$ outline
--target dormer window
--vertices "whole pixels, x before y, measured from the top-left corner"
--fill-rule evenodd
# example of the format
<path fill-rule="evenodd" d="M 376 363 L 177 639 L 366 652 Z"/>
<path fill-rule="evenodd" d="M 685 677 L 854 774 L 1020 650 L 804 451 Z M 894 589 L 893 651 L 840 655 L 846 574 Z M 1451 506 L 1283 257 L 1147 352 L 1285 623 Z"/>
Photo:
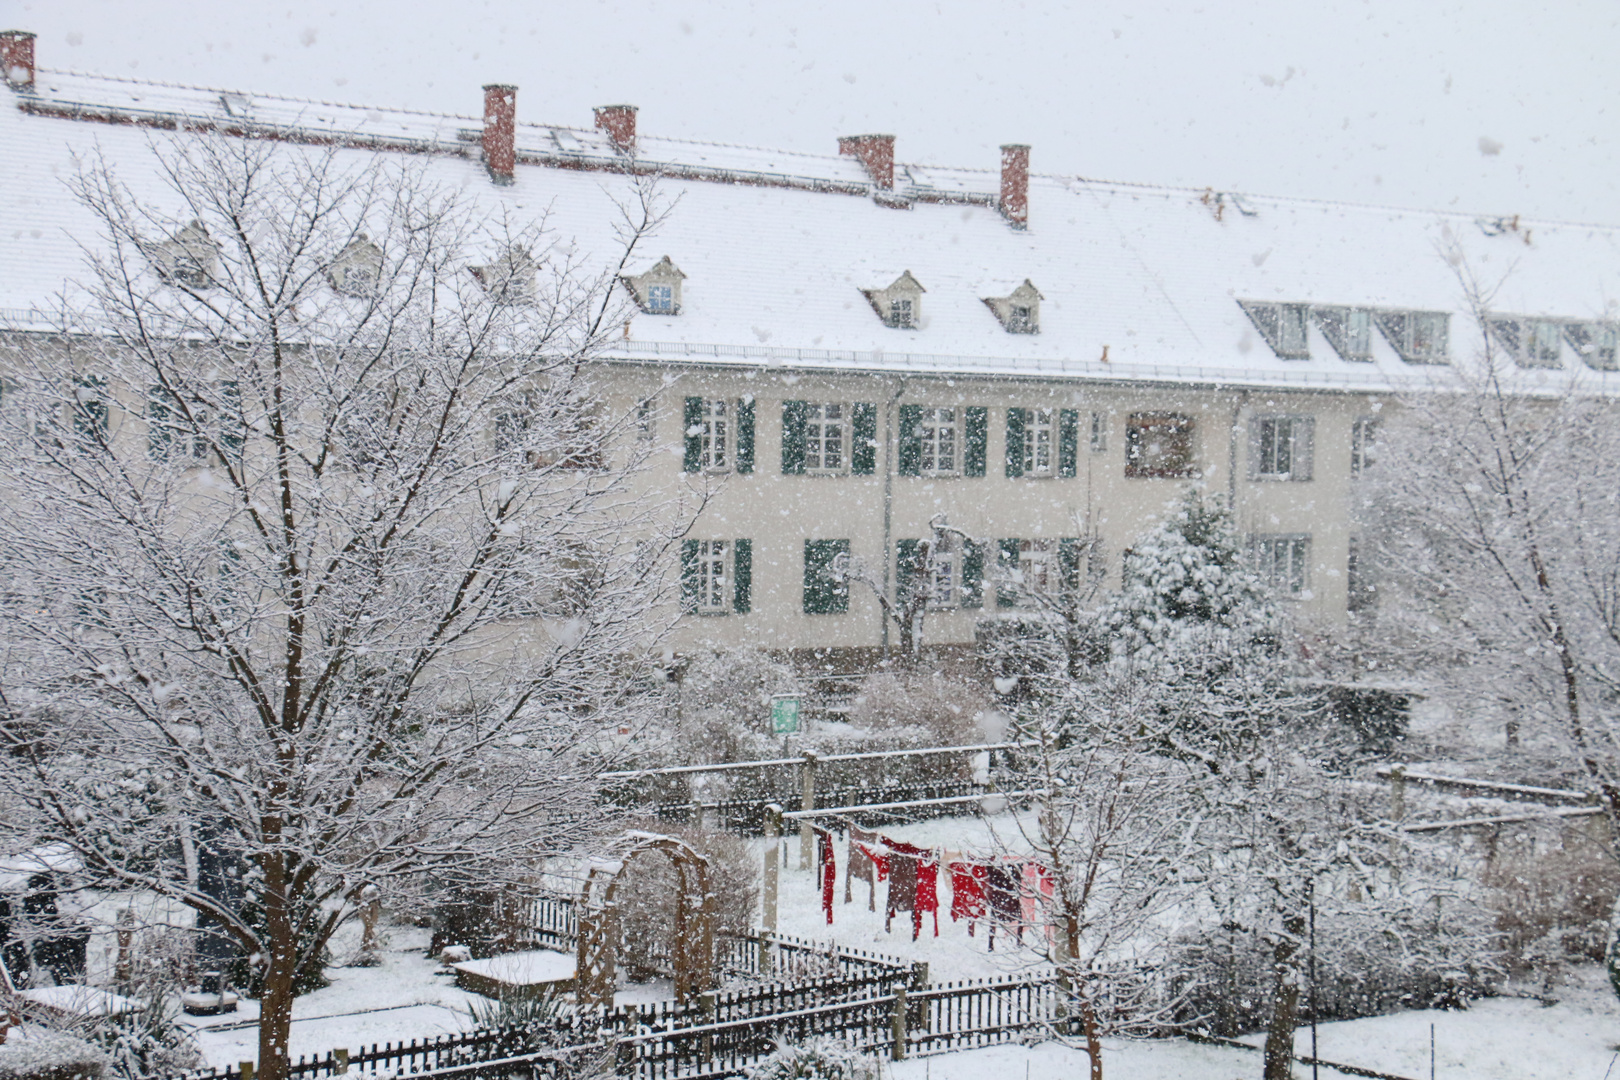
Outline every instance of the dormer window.
<path fill-rule="evenodd" d="M 666 254 L 650 269 L 639 275 L 622 275 L 621 279 L 643 313 L 657 315 L 674 316 L 680 314 L 682 307 L 682 282 L 686 276 Z"/>
<path fill-rule="evenodd" d="M 908 269 L 886 288 L 861 291 L 886 326 L 899 329 L 919 329 L 921 324 L 920 299 L 925 290 Z"/>
<path fill-rule="evenodd" d="M 1562 366 L 1561 358 L 1563 331 L 1562 323 L 1554 320 L 1524 319 L 1513 317 L 1491 317 L 1488 321 L 1491 333 L 1510 354 L 1518 366 L 1526 368 L 1557 368 Z"/>
<path fill-rule="evenodd" d="M 536 264 L 526 249 L 510 248 L 491 264 L 471 268 L 471 273 L 496 304 L 502 306 L 521 306 L 531 304 L 535 296 Z"/>
<path fill-rule="evenodd" d="M 1614 323 L 1598 322 L 1574 322 L 1564 325 L 1564 332 L 1574 350 L 1590 368 L 1600 371 L 1612 371 L 1620 369 L 1620 331 Z"/>
<path fill-rule="evenodd" d="M 327 269 L 328 278 L 335 290 L 343 295 L 359 297 L 371 296 L 375 291 L 382 267 L 383 255 L 381 249 L 362 233 L 342 250 Z"/>
<path fill-rule="evenodd" d="M 1371 310 L 1364 308 L 1336 307 L 1317 307 L 1312 310 L 1318 326 L 1331 345 L 1343 360 L 1354 362 L 1371 362 Z"/>
<path fill-rule="evenodd" d="M 219 247 L 211 238 L 202 224 L 194 220 L 178 232 L 172 239 L 159 245 L 154 252 L 153 258 L 157 271 L 163 279 L 171 284 L 194 290 L 209 288 L 214 282 L 217 269 Z"/>
<path fill-rule="evenodd" d="M 1282 303 L 1239 300 L 1240 305 L 1276 355 L 1282 359 L 1308 359 L 1307 319 L 1310 309 L 1308 305 L 1295 303 Z"/>
<path fill-rule="evenodd" d="M 1008 333 L 1021 334 L 1034 334 L 1039 332 L 1039 304 L 1043 297 L 1029 280 L 1025 280 L 1006 297 L 986 297 L 982 300 L 992 311 Z"/>
<path fill-rule="evenodd" d="M 1448 337 L 1449 315 L 1443 312 L 1421 311 L 1382 311 L 1375 314 L 1374 321 L 1385 338 L 1405 362 L 1416 364 L 1444 364 L 1448 362 Z"/>

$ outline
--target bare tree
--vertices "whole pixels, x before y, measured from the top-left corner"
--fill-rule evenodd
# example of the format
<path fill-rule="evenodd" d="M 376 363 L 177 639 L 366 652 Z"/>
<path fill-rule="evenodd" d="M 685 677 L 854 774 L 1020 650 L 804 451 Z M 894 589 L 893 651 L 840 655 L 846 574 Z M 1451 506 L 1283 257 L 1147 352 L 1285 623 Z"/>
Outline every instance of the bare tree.
<path fill-rule="evenodd" d="M 645 452 L 601 401 L 591 360 L 623 316 L 615 275 L 661 217 L 653 190 L 632 182 L 608 257 L 590 256 L 539 221 L 484 217 L 468 196 L 430 182 L 427 167 L 191 135 L 154 149 L 157 182 L 132 191 L 110 161 L 86 161 L 72 186 L 105 235 L 80 238 L 89 260 L 90 335 L 33 341 L 8 356 L 1 558 L 5 564 L 2 789 L 25 813 L 4 823 L 24 840 L 68 843 L 106 888 L 152 889 L 180 900 L 251 959 L 262 982 L 259 1062 L 265 1080 L 285 1077 L 292 998 L 368 884 L 398 890 L 425 879 L 521 872 L 588 836 L 593 774 L 611 755 L 597 731 L 637 720 L 648 701 L 646 659 L 666 628 L 665 585 L 678 508 L 651 498 L 639 478 Z"/>
<path fill-rule="evenodd" d="M 1573 371 L 1548 374 L 1523 369 L 1541 362 L 1527 353 L 1531 326 L 1493 312 L 1495 287 L 1476 278 L 1464 260 L 1455 256 L 1463 291 L 1482 336 L 1481 352 L 1452 372 L 1453 384 L 1443 391 L 1403 397 L 1378 436 L 1378 464 L 1363 471 L 1364 568 L 1376 586 L 1377 608 L 1365 621 L 1360 655 L 1411 671 L 1470 714 L 1506 707 L 1509 750 L 1519 754 L 1520 731 L 1541 718 L 1565 765 L 1598 792 L 1620 855 L 1620 623 L 1620 403 Z M 1588 362 L 1603 367 L 1602 341 L 1588 332 L 1595 323 L 1572 328 L 1571 338 L 1584 341 Z"/>

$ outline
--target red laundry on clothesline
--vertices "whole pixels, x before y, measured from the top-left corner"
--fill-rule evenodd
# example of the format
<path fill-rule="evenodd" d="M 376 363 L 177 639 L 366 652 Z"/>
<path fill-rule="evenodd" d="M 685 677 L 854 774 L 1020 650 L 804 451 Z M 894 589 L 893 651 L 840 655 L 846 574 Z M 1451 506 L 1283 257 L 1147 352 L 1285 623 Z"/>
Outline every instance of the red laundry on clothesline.
<path fill-rule="evenodd" d="M 816 826 L 813 830 L 817 849 L 817 865 L 819 876 L 822 905 L 828 926 L 833 923 L 833 907 L 836 884 L 836 864 L 832 832 Z"/>
<path fill-rule="evenodd" d="M 948 864 L 952 890 L 951 919 L 955 921 L 966 918 L 969 922 L 969 935 L 974 937 L 977 920 L 984 917 L 986 910 L 984 883 L 989 868 L 986 864 L 966 861 L 954 861 Z"/>

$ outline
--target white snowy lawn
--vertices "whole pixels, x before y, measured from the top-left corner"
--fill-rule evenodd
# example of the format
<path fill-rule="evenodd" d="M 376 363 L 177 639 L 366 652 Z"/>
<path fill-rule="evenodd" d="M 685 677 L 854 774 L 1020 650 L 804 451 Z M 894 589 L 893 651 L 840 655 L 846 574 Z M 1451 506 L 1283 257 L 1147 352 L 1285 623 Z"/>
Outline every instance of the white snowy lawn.
<path fill-rule="evenodd" d="M 1620 1004 L 1599 968 L 1590 966 L 1551 991 L 1551 1007 L 1527 998 L 1504 997 L 1481 1001 L 1465 1012 L 1417 1011 L 1321 1026 L 1318 1033 L 1321 1058 L 1420 1080 L 1429 1077 L 1430 1027 L 1433 1023 L 1435 1080 L 1620 1080 Z M 294 1057 L 447 1034 L 472 1027 L 469 1005 L 478 998 L 455 988 L 452 977 L 423 955 L 427 931 L 393 926 L 382 967 L 327 969 L 332 986 L 297 999 L 290 1048 Z M 920 941 L 911 942 L 909 913 L 898 914 L 891 934 L 882 930 L 883 887 L 878 888 L 878 912 L 867 912 L 864 884 L 855 884 L 855 903 L 843 904 L 842 852 L 833 926 L 826 925 L 810 871 L 798 871 L 798 839 L 790 837 L 779 899 L 779 929 L 786 933 L 928 962 L 933 983 L 1033 970 L 1042 963 L 1034 948 L 1007 948 L 1002 937 L 990 953 L 982 924 L 975 938 L 949 919 L 949 890 L 941 886 L 940 937 L 933 938 L 931 918 Z M 1050 1043 L 1030 1047 L 1006 1046 L 885 1064 L 884 1072 L 894 1080 L 977 1080 L 1066 1080 L 1087 1075 L 1089 1066 L 1082 1051 Z M 1181 1040 L 1109 1040 L 1105 1047 L 1105 1076 L 1133 1080 L 1249 1080 L 1260 1075 L 1260 1053 Z M 188 1019 L 210 1066 L 231 1064 L 256 1057 L 256 1003 L 245 1000 L 235 1016 Z M 910 843 L 987 850 L 992 828 L 1010 840 L 1017 836 L 1013 820 L 1007 815 L 986 821 L 947 819 L 879 830 Z M 626 986 L 621 1002 L 669 997 L 668 985 Z M 1309 1053 L 1310 1032 L 1299 1032 L 1298 1051 Z M 1339 1080 L 1340 1073 L 1323 1067 L 1319 1076 Z M 1298 1077 L 1311 1076 L 1309 1067 L 1297 1066 Z"/>

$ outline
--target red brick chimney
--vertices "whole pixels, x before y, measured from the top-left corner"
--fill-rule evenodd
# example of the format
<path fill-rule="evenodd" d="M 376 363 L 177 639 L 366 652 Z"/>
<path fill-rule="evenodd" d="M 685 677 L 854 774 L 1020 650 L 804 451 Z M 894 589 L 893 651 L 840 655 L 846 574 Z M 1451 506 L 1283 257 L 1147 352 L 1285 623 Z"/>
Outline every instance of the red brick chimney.
<path fill-rule="evenodd" d="M 882 134 L 839 137 L 839 154 L 852 155 L 858 158 L 880 191 L 892 191 L 894 187 L 894 152 L 895 136 Z"/>
<path fill-rule="evenodd" d="M 35 82 L 35 34 L 27 31 L 11 30 L 0 32 L 0 70 L 6 83 L 16 89 L 31 89 Z"/>
<path fill-rule="evenodd" d="M 638 109 L 633 105 L 612 105 L 594 108 L 595 128 L 605 131 L 616 149 L 625 153 L 633 153 L 636 145 L 636 116 Z"/>
<path fill-rule="evenodd" d="M 1021 144 L 1008 144 L 1001 147 L 1000 209 L 1004 216 L 1015 229 L 1027 229 L 1028 211 L 1029 146 Z"/>
<path fill-rule="evenodd" d="M 488 84 L 483 87 L 485 97 L 482 145 L 485 164 L 493 181 L 501 185 L 511 184 L 514 180 L 515 162 L 515 86 L 504 84 Z"/>

